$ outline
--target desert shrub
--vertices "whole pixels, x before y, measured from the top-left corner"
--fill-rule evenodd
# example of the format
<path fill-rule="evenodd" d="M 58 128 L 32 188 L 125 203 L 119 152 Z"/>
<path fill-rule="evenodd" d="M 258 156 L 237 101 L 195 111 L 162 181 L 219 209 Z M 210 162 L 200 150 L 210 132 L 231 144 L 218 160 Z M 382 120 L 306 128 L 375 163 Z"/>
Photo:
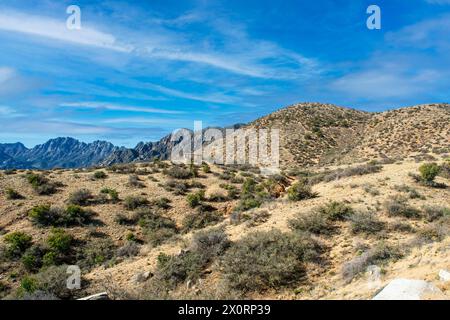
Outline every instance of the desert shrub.
<path fill-rule="evenodd" d="M 115 254 L 117 249 L 112 241 L 108 237 L 103 239 L 97 239 L 94 241 L 89 241 L 83 248 L 81 255 L 81 259 L 80 264 L 89 268 L 92 267 L 103 264 L 105 264 L 113 258 Z"/>
<path fill-rule="evenodd" d="M 206 173 L 210 173 L 211 171 L 211 170 L 210 166 L 206 163 L 202 163 L 202 166 L 201 167 L 203 172 Z"/>
<path fill-rule="evenodd" d="M 81 206 L 87 206 L 94 197 L 90 191 L 86 189 L 80 189 L 70 194 L 68 199 L 67 201 L 69 204 Z"/>
<path fill-rule="evenodd" d="M 90 223 L 94 214 L 92 211 L 83 209 L 79 206 L 75 205 L 69 205 L 63 212 L 58 225 L 69 227 L 67 226 L 73 226 L 77 225 L 80 226 L 85 225 Z"/>
<path fill-rule="evenodd" d="M 167 291 L 175 288 L 180 284 L 189 280 L 194 281 L 201 277 L 202 272 L 214 259 L 222 254 L 229 246 L 229 242 L 222 229 L 216 229 L 194 235 L 192 242 L 189 249 L 177 255 L 168 255 L 161 253 L 158 257 L 157 266 L 154 277 L 150 281 L 147 294 L 153 297 L 159 297 L 167 295 Z"/>
<path fill-rule="evenodd" d="M 194 171 L 189 169 L 183 168 L 179 166 L 172 166 L 172 167 L 164 171 L 165 172 L 163 173 L 172 178 L 179 179 L 188 179 L 192 178 L 196 176 Z"/>
<path fill-rule="evenodd" d="M 181 182 L 174 180 L 170 180 L 165 183 L 160 185 L 167 191 L 172 192 L 176 195 L 183 195 L 188 191 L 191 186 L 187 183 L 185 182 Z"/>
<path fill-rule="evenodd" d="M 28 248 L 22 256 L 21 261 L 26 270 L 33 272 L 37 271 L 42 267 L 43 263 L 43 256 L 45 255 L 46 251 L 42 246 L 38 245 L 33 245 L 29 248 Z"/>
<path fill-rule="evenodd" d="M 139 219 L 139 224 L 142 229 L 145 236 L 146 241 L 153 246 L 157 246 L 163 243 L 177 234 L 178 230 L 175 223 L 172 219 L 160 215 L 155 213 L 147 212 Z"/>
<path fill-rule="evenodd" d="M 446 214 L 432 223 L 426 226 L 418 231 L 418 237 L 417 237 L 420 242 L 437 242 L 441 241 L 450 235 L 450 215 Z"/>
<path fill-rule="evenodd" d="M 426 206 L 424 207 L 423 208 L 423 214 L 426 220 L 430 222 L 432 222 L 441 218 L 445 216 L 450 216 L 450 208 L 438 206 Z"/>
<path fill-rule="evenodd" d="M 51 206 L 46 204 L 44 205 L 38 205 L 32 208 L 28 213 L 28 215 L 34 224 L 42 226 L 54 225 L 58 219 L 58 218 L 60 214 L 59 209 L 51 208 Z"/>
<path fill-rule="evenodd" d="M 149 204 L 149 202 L 146 198 L 138 196 L 129 196 L 125 198 L 124 203 L 125 208 L 129 210 L 134 210 L 140 207 L 141 207 L 145 206 Z"/>
<path fill-rule="evenodd" d="M 308 261 L 313 261 L 317 259 L 319 255 L 319 245 L 306 235 L 302 234 L 285 234 L 277 230 L 273 230 L 268 232 L 257 232 L 246 236 L 231 246 L 225 253 L 221 261 L 221 266 L 223 270 L 224 276 L 231 288 L 246 292 L 247 291 L 259 291 L 271 288 L 279 290 L 282 287 L 289 286 L 300 281 L 305 274 L 305 268 L 304 263 Z"/>
<path fill-rule="evenodd" d="M 437 175 L 439 174 L 440 168 L 436 163 L 426 163 L 428 164 L 424 164 L 419 167 L 420 177 L 426 182 L 433 182 Z"/>
<path fill-rule="evenodd" d="M 163 197 L 156 199 L 152 201 L 152 204 L 161 209 L 170 209 L 171 207 L 171 200 L 167 198 Z"/>
<path fill-rule="evenodd" d="M 443 177 L 443 178 L 450 179 L 450 159 L 446 159 L 446 160 L 440 167 L 440 171 L 439 175 Z"/>
<path fill-rule="evenodd" d="M 129 241 L 117 249 L 116 256 L 121 257 L 131 257 L 136 256 L 138 255 L 140 251 L 140 247 L 136 242 L 132 241 Z"/>
<path fill-rule="evenodd" d="M 103 171 L 96 171 L 93 175 L 94 179 L 105 179 L 107 178 L 107 174 Z"/>
<path fill-rule="evenodd" d="M 344 220 L 353 215 L 354 211 L 351 207 L 343 202 L 342 202 L 333 201 L 321 207 L 317 208 L 318 212 L 319 212 L 325 215 L 329 219 L 333 221 L 340 220 Z"/>
<path fill-rule="evenodd" d="M 250 210 L 251 209 L 260 207 L 262 203 L 262 201 L 258 199 L 251 197 L 245 197 L 247 198 L 242 198 L 238 203 L 234 210 L 238 212 Z"/>
<path fill-rule="evenodd" d="M 6 175 L 12 175 L 17 173 L 17 170 L 15 169 L 7 169 L 2 172 Z"/>
<path fill-rule="evenodd" d="M 4 240 L 5 242 L 8 246 L 6 250 L 7 255 L 10 257 L 20 257 L 25 251 L 27 249 L 32 245 L 32 237 L 29 235 L 23 232 L 17 231 L 18 232 L 13 232 L 8 234 L 4 236 Z"/>
<path fill-rule="evenodd" d="M 130 217 L 128 214 L 118 213 L 117 213 L 114 218 L 114 222 L 120 225 L 133 225 L 137 223 L 137 221 L 134 217 Z"/>
<path fill-rule="evenodd" d="M 188 203 L 191 208 L 194 208 L 200 205 L 205 198 L 205 192 L 202 190 L 199 191 L 194 193 L 192 193 L 187 195 L 186 199 Z"/>
<path fill-rule="evenodd" d="M 128 179 L 128 183 L 131 187 L 140 188 L 144 188 L 145 186 L 141 181 L 138 175 L 132 174 L 134 175 L 130 175 Z"/>
<path fill-rule="evenodd" d="M 119 197 L 118 193 L 115 189 L 109 188 L 102 188 L 100 192 L 101 194 L 105 194 L 109 196 L 110 197 L 110 201 L 114 203 L 118 202 L 120 200 Z"/>
<path fill-rule="evenodd" d="M 47 244 L 50 249 L 58 253 L 64 254 L 68 252 L 70 250 L 73 240 L 72 236 L 61 229 L 52 229 L 50 234 L 47 239 Z"/>
<path fill-rule="evenodd" d="M 37 194 L 42 195 L 50 195 L 56 192 L 58 190 L 57 189 L 55 184 L 50 182 L 45 176 L 37 174 L 31 173 L 29 173 L 25 176 L 27 180 L 31 185 Z"/>
<path fill-rule="evenodd" d="M 72 298 L 73 291 L 67 288 L 67 266 L 63 265 L 61 266 L 50 266 L 41 270 L 38 274 L 31 276 L 27 276 L 23 278 L 18 292 L 18 296 L 23 299 L 47 299 L 51 298 L 68 299 Z M 40 298 L 35 298 L 39 296 Z"/>
<path fill-rule="evenodd" d="M 398 216 L 408 218 L 416 218 L 420 216 L 420 211 L 408 205 L 406 199 L 405 199 L 401 197 L 395 197 L 389 200 L 388 200 L 384 203 L 384 207 L 388 215 L 393 216 Z"/>
<path fill-rule="evenodd" d="M 344 279 L 348 282 L 352 280 L 356 276 L 362 272 L 364 272 L 369 265 L 385 263 L 391 260 L 397 260 L 402 257 L 403 253 L 401 251 L 398 247 L 389 246 L 384 243 L 380 243 L 372 248 L 364 252 L 360 255 L 350 261 L 345 263 L 342 268 L 342 275 Z"/>
<path fill-rule="evenodd" d="M 226 190 L 227 190 L 227 197 L 230 199 L 234 199 L 238 197 L 239 196 L 239 192 L 237 188 L 235 186 L 228 184 L 221 184 L 220 187 Z"/>
<path fill-rule="evenodd" d="M 66 226 L 64 227 L 79 225 L 85 225 L 91 222 L 93 214 L 93 212 L 89 210 L 85 210 L 79 206 L 75 205 L 69 205 L 65 210 L 60 208 L 54 207 L 49 206 L 51 205 L 39 205 L 32 208 L 28 213 L 28 215 L 33 223 L 40 226 Z"/>
<path fill-rule="evenodd" d="M 130 174 L 135 172 L 136 171 L 136 167 L 135 164 L 115 164 L 108 168 L 109 171 L 121 174 Z"/>
<path fill-rule="evenodd" d="M 9 200 L 15 200 L 24 199 L 24 198 L 20 193 L 15 190 L 11 188 L 7 188 L 9 189 L 6 189 L 6 198 Z"/>
<path fill-rule="evenodd" d="M 361 165 L 358 166 L 341 169 L 340 168 L 332 171 L 326 171 L 318 173 L 312 174 L 307 172 L 308 179 L 311 184 L 316 184 L 320 182 L 328 182 L 342 179 L 347 177 L 356 176 L 360 176 L 380 172 L 383 167 L 377 164 L 372 163 Z"/>
<path fill-rule="evenodd" d="M 373 213 L 367 212 L 357 212 L 349 217 L 351 224 L 351 229 L 352 233 L 356 234 L 363 233 L 370 234 L 378 232 L 382 230 L 384 226 L 384 223 L 377 219 Z"/>
<path fill-rule="evenodd" d="M 304 179 L 293 184 L 287 191 L 288 199 L 292 201 L 297 201 L 309 199 L 316 197 L 317 195 L 316 193 L 312 192 L 311 188 Z"/>
<path fill-rule="evenodd" d="M 312 210 L 310 213 L 306 214 L 302 213 L 298 214 L 295 218 L 289 221 L 289 225 L 292 230 L 296 231 L 305 232 L 309 232 L 315 234 L 330 234 L 334 229 L 333 224 L 327 216 L 320 212 L 316 210 Z"/>
<path fill-rule="evenodd" d="M 253 213 L 249 218 L 247 222 L 247 223 L 249 227 L 253 227 L 264 223 L 268 221 L 271 215 L 267 210 L 261 210 Z"/>
<path fill-rule="evenodd" d="M 223 216 L 219 213 L 215 211 L 202 210 L 198 210 L 197 212 L 190 213 L 185 216 L 182 222 L 183 230 L 185 232 L 196 229 L 201 229 L 211 225 L 217 224 L 219 222 L 223 220 Z"/>

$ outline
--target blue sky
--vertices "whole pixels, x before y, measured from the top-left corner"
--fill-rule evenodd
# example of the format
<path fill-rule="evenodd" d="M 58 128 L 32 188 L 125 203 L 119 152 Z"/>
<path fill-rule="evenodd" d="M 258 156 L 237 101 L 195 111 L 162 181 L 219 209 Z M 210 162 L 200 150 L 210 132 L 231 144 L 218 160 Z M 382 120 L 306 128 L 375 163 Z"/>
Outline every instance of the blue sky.
<path fill-rule="evenodd" d="M 287 105 L 304 101 L 317 101 L 373 111 L 431 102 L 448 102 L 450 89 L 450 0 L 396 0 L 346 1 L 342 0 L 290 1 L 241 0 L 215 1 L 163 0 L 137 1 L 132 4 L 122 1 L 0 1 L 0 142 L 21 141 L 30 147 L 58 136 L 71 136 L 87 142 L 99 139 L 130 147 L 141 141 L 155 140 L 180 127 L 192 128 L 194 120 L 202 120 L 205 126 L 220 126 L 249 121 Z M 382 30 L 368 30 L 366 26 L 366 9 L 371 3 L 380 6 L 382 14 Z M 66 7 L 76 3 L 81 9 L 82 30 L 67 30 L 66 25 Z"/>

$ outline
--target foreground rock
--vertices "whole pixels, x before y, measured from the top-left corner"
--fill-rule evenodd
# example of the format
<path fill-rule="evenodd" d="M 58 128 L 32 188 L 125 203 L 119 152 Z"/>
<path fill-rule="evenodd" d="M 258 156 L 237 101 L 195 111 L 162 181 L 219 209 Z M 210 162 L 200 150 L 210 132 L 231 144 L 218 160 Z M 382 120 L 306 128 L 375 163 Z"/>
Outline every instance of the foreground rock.
<path fill-rule="evenodd" d="M 432 300 L 441 299 L 445 299 L 445 297 L 441 291 L 431 283 L 421 280 L 399 279 L 395 279 L 389 283 L 386 287 L 373 298 L 373 300 L 425 300 L 427 299 Z"/>

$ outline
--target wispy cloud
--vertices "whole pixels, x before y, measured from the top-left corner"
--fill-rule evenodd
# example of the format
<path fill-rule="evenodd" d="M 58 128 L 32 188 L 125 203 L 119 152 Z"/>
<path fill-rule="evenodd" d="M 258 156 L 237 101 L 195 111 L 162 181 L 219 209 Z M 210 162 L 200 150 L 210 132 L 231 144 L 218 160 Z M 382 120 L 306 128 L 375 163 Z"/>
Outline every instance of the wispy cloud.
<path fill-rule="evenodd" d="M 183 111 L 173 110 L 169 110 L 157 108 L 143 107 L 131 106 L 111 104 L 102 102 L 71 102 L 69 103 L 64 103 L 60 104 L 61 107 L 80 108 L 92 109 L 109 110 L 119 111 L 136 112 L 149 113 L 172 114 L 180 114 L 184 113 Z"/>
<path fill-rule="evenodd" d="M 133 46 L 118 43 L 117 39 L 113 35 L 103 32 L 91 27 L 83 26 L 81 30 L 69 30 L 66 26 L 66 21 L 63 19 L 58 20 L 53 18 L 26 14 L 14 11 L 1 10 L 0 15 L 0 30 L 3 30 L 43 37 L 65 42 L 108 49 L 123 52 L 129 52 L 133 50 Z"/>

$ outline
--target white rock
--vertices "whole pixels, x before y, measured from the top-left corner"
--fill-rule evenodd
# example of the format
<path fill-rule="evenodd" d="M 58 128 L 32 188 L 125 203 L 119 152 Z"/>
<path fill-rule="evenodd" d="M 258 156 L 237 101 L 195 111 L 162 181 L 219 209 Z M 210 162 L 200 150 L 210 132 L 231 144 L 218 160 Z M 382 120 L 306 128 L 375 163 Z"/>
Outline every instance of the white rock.
<path fill-rule="evenodd" d="M 109 300 L 109 297 L 107 292 L 104 292 L 96 294 L 90 296 L 79 299 L 77 300 Z"/>
<path fill-rule="evenodd" d="M 426 281 L 421 280 L 401 279 L 395 279 L 390 282 L 386 287 L 373 298 L 373 300 L 421 300 L 429 296 L 433 298 L 437 296 L 443 296 L 443 293 L 436 287 L 432 284 Z"/>
<path fill-rule="evenodd" d="M 441 281 L 446 282 L 450 281 L 450 272 L 446 270 L 441 269 L 443 270 L 440 270 L 439 275 Z"/>

